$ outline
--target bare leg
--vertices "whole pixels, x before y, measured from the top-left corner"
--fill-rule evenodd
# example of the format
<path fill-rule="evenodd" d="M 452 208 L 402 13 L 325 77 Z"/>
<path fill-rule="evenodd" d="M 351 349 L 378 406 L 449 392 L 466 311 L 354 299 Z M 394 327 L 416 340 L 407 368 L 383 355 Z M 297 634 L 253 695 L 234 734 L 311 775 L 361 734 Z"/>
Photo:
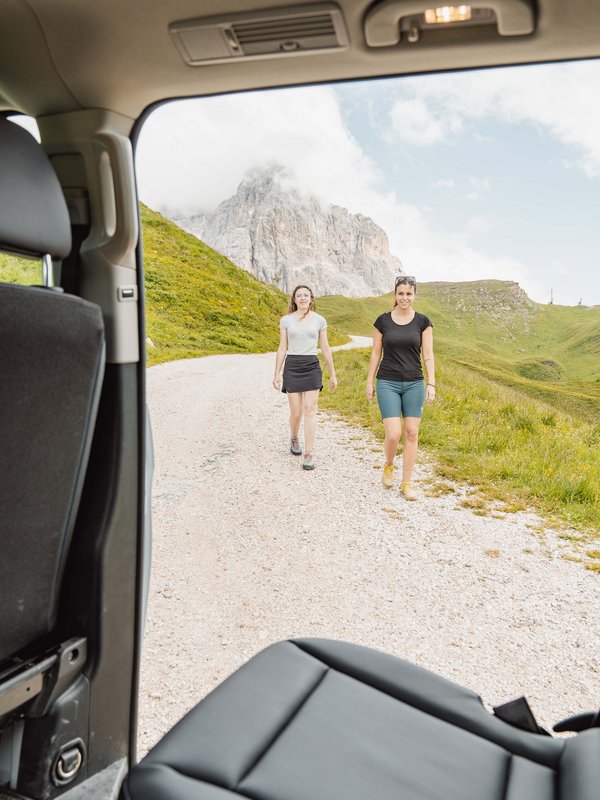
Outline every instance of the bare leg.
<path fill-rule="evenodd" d="M 415 463 L 418 445 L 418 435 L 421 419 L 416 417 L 405 417 L 403 427 L 403 482 L 410 482 L 413 468 Z"/>
<path fill-rule="evenodd" d="M 287 394 L 290 410 L 290 425 L 291 437 L 296 438 L 298 437 L 302 418 L 302 393 L 298 392 L 288 393 Z"/>
<path fill-rule="evenodd" d="M 316 418 L 319 393 L 318 389 L 302 393 L 302 407 L 304 419 L 304 453 L 313 453 L 316 431 Z"/>
<path fill-rule="evenodd" d="M 384 440 L 384 452 L 386 465 L 393 465 L 401 435 L 401 423 L 400 418 L 387 418 L 383 420 L 385 437 Z"/>

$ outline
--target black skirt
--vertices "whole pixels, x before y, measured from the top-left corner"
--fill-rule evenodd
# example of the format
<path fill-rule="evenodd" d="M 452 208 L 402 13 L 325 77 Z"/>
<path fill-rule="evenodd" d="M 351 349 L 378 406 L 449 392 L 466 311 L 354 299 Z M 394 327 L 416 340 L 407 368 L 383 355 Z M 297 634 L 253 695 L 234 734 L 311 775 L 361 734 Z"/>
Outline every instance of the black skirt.
<path fill-rule="evenodd" d="M 287 393 L 294 393 L 315 390 L 322 390 L 323 386 L 321 369 L 318 357 L 311 355 L 287 355 L 284 366 L 282 392 Z"/>

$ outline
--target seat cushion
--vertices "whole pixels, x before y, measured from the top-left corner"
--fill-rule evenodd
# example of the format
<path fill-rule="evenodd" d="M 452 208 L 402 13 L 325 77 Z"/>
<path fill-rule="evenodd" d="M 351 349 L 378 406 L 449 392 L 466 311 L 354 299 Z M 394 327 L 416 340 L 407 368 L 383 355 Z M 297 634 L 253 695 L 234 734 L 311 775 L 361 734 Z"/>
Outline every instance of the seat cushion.
<path fill-rule="evenodd" d="M 561 765 L 565 759 L 571 772 L 561 795 L 570 800 L 588 800 L 591 772 L 574 794 L 579 753 L 569 753 L 564 741 L 518 730 L 488 713 L 477 695 L 405 661 L 359 646 L 326 640 L 300 639 L 276 644 L 258 654 L 198 705 L 131 771 L 123 787 L 123 796 L 129 800 L 221 800 L 243 797 L 261 800 L 462 800 L 555 800 Z M 584 762 L 594 743 L 583 748 Z"/>

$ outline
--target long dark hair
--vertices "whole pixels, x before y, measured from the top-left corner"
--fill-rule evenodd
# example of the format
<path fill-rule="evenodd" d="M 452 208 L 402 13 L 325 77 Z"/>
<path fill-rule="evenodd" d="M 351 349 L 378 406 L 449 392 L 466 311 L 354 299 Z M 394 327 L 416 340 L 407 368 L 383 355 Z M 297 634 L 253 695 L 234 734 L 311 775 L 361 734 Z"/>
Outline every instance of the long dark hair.
<path fill-rule="evenodd" d="M 306 289 L 310 293 L 311 299 L 309 309 L 306 313 L 307 314 L 315 308 L 315 297 L 313 292 L 311 288 L 303 284 L 302 284 L 295 287 L 292 291 L 288 308 L 288 313 L 293 313 L 297 311 L 298 307 L 295 300 L 295 296 L 296 292 L 300 289 Z"/>

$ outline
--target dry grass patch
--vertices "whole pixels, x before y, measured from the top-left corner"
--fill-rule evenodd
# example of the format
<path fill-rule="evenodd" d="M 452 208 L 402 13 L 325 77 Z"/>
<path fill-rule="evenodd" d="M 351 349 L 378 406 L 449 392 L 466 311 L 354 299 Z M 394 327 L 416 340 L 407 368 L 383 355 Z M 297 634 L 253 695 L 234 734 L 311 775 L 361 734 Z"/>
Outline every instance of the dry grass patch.
<path fill-rule="evenodd" d="M 484 497 L 480 495 L 472 495 L 466 497 L 459 502 L 460 507 L 469 509 L 480 514 L 488 515 L 491 511 L 488 500 Z"/>
<path fill-rule="evenodd" d="M 516 513 L 522 511 L 526 511 L 527 507 L 525 503 L 517 500 L 512 500 L 510 501 L 504 501 L 499 504 L 495 507 L 497 511 L 505 514 L 509 514 Z"/>
<path fill-rule="evenodd" d="M 422 482 L 425 489 L 425 493 L 427 497 L 439 497 L 457 493 L 456 492 L 456 487 L 452 484 L 446 481 L 433 480 Z"/>

